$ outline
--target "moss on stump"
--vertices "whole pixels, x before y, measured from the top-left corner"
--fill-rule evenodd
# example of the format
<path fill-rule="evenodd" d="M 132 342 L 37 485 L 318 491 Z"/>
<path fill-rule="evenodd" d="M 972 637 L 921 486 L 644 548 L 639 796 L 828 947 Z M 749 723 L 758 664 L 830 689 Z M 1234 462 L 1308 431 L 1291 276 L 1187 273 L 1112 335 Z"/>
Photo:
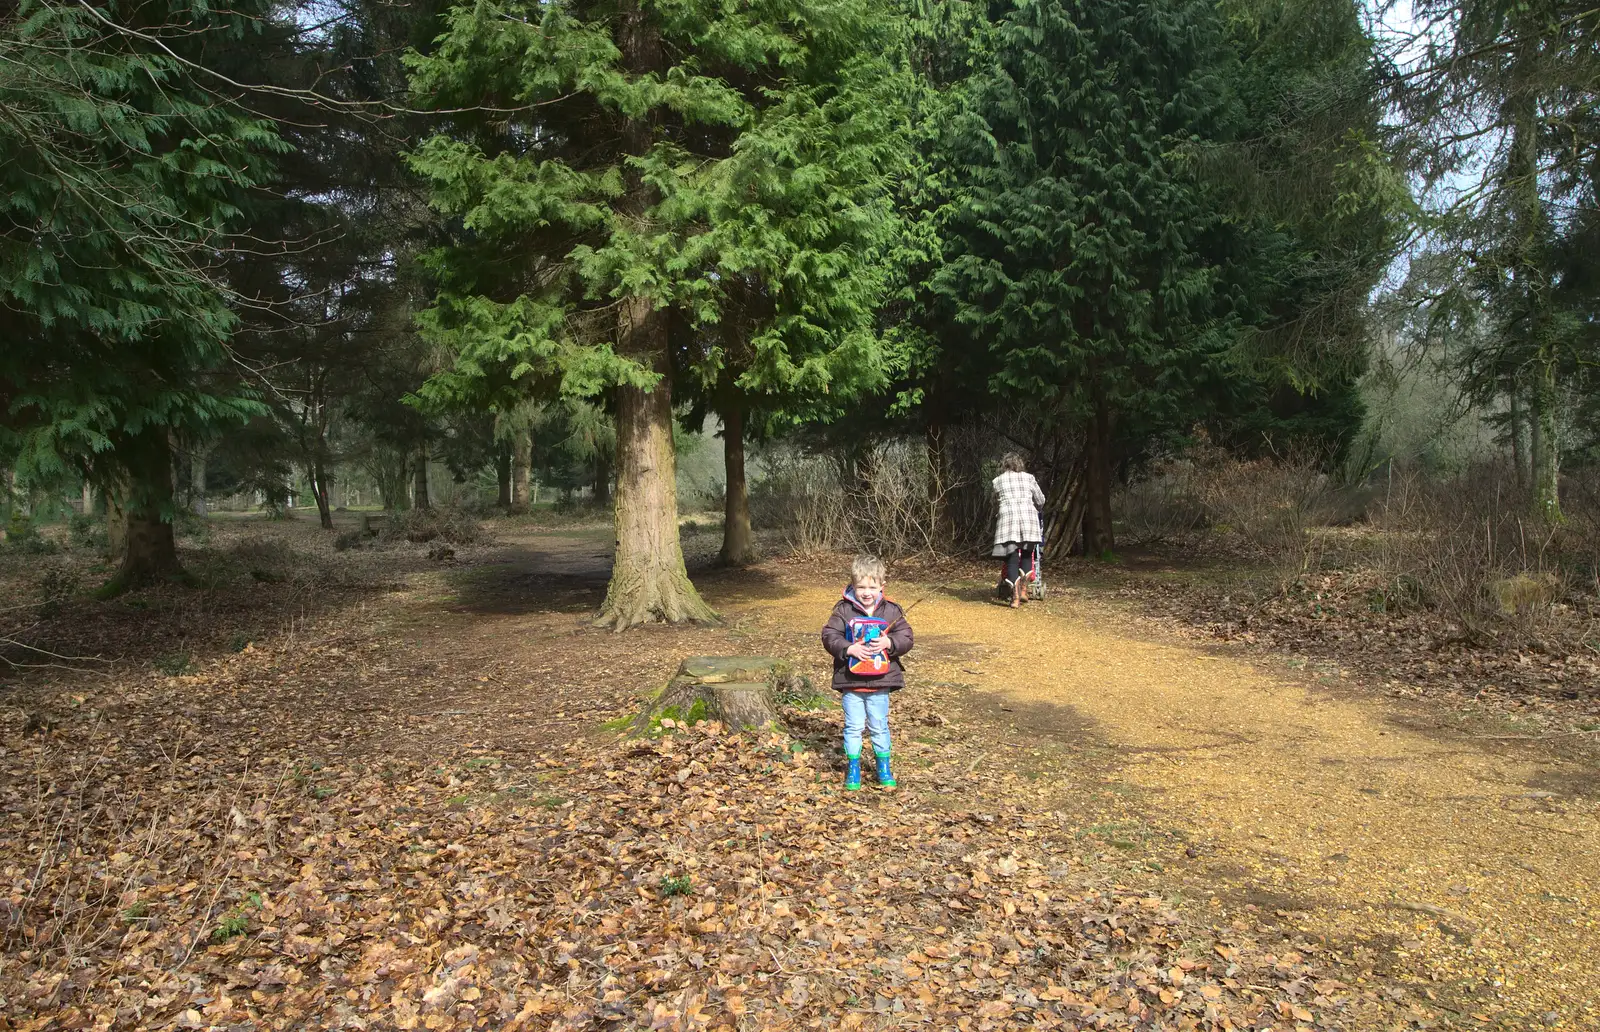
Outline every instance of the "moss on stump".
<path fill-rule="evenodd" d="M 701 656 L 685 658 L 671 681 L 647 704 L 632 723 L 634 734 L 656 733 L 664 726 L 690 726 L 702 720 L 715 720 L 732 729 L 760 728 L 781 722 L 777 699 L 810 690 L 809 680 L 795 674 L 789 661 L 770 657 L 725 657 Z"/>

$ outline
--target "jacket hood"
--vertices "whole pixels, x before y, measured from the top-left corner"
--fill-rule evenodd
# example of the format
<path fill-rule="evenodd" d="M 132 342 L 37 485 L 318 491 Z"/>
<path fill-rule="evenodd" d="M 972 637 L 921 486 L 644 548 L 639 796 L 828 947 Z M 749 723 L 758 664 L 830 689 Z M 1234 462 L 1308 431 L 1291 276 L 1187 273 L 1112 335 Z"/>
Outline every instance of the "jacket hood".
<path fill-rule="evenodd" d="M 864 615 L 868 615 L 866 607 L 859 602 L 855 595 L 853 584 L 847 584 L 842 593 L 841 601 L 847 603 L 853 608 Z M 881 598 L 874 614 L 882 611 L 886 605 L 898 605 L 885 594 Z"/>

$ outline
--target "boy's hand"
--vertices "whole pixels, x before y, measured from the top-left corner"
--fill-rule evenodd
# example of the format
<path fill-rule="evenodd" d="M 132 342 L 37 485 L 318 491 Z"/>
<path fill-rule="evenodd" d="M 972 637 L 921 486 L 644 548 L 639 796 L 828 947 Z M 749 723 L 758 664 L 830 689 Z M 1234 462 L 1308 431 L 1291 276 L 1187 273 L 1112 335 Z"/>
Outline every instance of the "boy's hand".
<path fill-rule="evenodd" d="M 880 641 L 869 642 L 865 641 L 858 641 L 850 645 L 847 649 L 847 655 L 860 660 L 868 660 L 884 651 L 884 644 Z"/>

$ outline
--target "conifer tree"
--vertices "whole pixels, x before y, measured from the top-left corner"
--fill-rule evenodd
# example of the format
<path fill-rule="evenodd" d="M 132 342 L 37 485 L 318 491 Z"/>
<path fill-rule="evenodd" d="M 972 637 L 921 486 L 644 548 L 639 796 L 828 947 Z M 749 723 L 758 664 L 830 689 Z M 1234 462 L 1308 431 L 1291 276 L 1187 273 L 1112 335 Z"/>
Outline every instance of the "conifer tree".
<path fill-rule="evenodd" d="M 1562 0 L 1437 2 L 1415 4 L 1416 17 L 1430 28 L 1424 61 L 1394 79 L 1421 171 L 1432 200 L 1448 199 L 1425 226 L 1433 259 L 1424 266 L 1444 286 L 1432 290 L 1436 327 L 1466 327 L 1458 353 L 1465 396 L 1476 403 L 1505 406 L 1508 435 L 1520 469 L 1525 440 L 1532 507 L 1547 520 L 1559 523 L 1561 458 L 1570 391 L 1593 365 L 1593 340 L 1584 330 L 1593 311 L 1566 306 L 1582 294 L 1568 288 L 1588 278 L 1567 242 L 1582 239 L 1584 198 L 1592 187 L 1597 134 L 1592 116 L 1600 58 L 1593 41 L 1600 10 Z"/>
<path fill-rule="evenodd" d="M 1216 288 L 1220 264 L 1208 246 L 1222 222 L 1221 208 L 1190 164 L 1198 141 L 1226 138 L 1233 117 L 1220 35 L 1212 8 L 1189 0 L 1018 0 L 994 23 L 985 41 L 992 70 L 979 72 L 943 143 L 959 200 L 946 208 L 943 264 L 932 272 L 932 288 L 948 307 L 950 323 L 988 357 L 990 389 L 1013 405 L 1056 411 L 1082 425 L 1086 446 L 1083 528 L 1085 549 L 1097 554 L 1114 547 L 1110 507 L 1114 438 L 1126 422 L 1159 420 L 1203 388 L 1208 368 L 1226 343 Z"/>
<path fill-rule="evenodd" d="M 77 4 L 24 0 L 0 12 L 0 258 L 0 451 L 13 453 L 25 475 L 50 479 L 75 467 L 89 475 L 125 513 L 126 549 L 113 588 L 179 572 L 172 532 L 171 436 L 203 434 L 248 412 L 249 402 L 204 375 L 223 361 L 225 340 L 234 321 L 219 277 L 218 256 L 227 250 L 245 192 L 267 172 L 267 156 L 282 148 L 272 128 L 217 94 L 197 76 L 195 58 L 208 47 L 226 47 L 251 31 L 266 8 L 237 7 L 224 14 L 203 3 Z"/>
<path fill-rule="evenodd" d="M 678 539 L 672 427 L 675 379 L 714 380 L 728 356 L 714 347 L 700 352 L 694 369 L 675 368 L 673 335 L 718 322 L 728 309 L 731 283 L 755 282 L 764 309 L 737 380 L 747 389 L 822 392 L 883 379 L 872 321 L 881 276 L 860 257 L 890 222 L 883 179 L 895 158 L 897 129 L 888 55 L 894 41 L 892 12 L 876 0 L 757 2 L 735 6 L 702 0 L 542 3 L 514 0 L 457 7 L 432 55 L 414 60 L 414 94 L 443 110 L 461 110 L 452 129 L 425 142 L 412 164 L 431 184 L 435 206 L 461 222 L 458 244 L 433 259 L 441 292 L 423 327 L 455 357 L 455 367 L 432 388 L 453 391 L 452 379 L 503 367 L 530 387 L 581 396 L 614 389 L 617 439 L 616 560 L 600 621 L 620 629 L 651 620 L 706 620 L 714 616 L 688 580 Z"/>

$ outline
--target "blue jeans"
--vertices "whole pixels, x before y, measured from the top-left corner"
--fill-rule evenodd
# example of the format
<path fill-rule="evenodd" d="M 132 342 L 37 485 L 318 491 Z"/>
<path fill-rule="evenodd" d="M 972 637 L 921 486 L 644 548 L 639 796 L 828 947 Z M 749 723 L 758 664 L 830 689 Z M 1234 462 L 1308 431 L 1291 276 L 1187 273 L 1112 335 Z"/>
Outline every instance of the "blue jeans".
<path fill-rule="evenodd" d="M 890 754 L 890 735 L 888 722 L 890 699 L 890 690 L 863 692 L 846 690 L 840 694 L 845 718 L 844 739 L 844 750 L 847 756 L 860 756 L 863 742 L 863 728 L 869 729 L 874 750 L 878 753 L 886 755 Z"/>

